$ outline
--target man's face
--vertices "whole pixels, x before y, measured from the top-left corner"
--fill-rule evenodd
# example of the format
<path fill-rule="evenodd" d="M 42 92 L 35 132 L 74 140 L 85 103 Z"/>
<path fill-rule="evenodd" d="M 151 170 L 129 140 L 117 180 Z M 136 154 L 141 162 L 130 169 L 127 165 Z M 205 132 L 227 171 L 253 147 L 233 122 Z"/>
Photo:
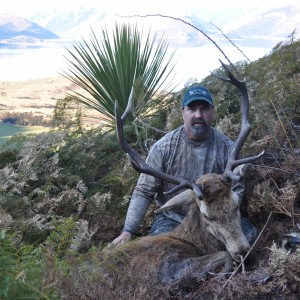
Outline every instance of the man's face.
<path fill-rule="evenodd" d="M 182 110 L 184 124 L 184 128 L 188 134 L 190 139 L 197 141 L 201 141 L 208 137 L 211 131 L 211 125 L 213 118 L 213 113 L 214 111 L 213 106 L 209 105 L 206 101 L 201 100 L 197 100 L 192 102 L 187 106 L 185 106 Z"/>

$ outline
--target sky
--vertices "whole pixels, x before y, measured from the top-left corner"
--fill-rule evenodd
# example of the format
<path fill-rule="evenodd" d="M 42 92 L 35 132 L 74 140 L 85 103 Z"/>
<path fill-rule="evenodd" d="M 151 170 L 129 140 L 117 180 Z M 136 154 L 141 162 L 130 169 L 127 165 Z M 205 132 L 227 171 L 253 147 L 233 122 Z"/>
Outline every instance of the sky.
<path fill-rule="evenodd" d="M 95 5 L 103 7 L 104 11 L 112 13 L 134 14 L 137 13 L 167 13 L 171 15 L 181 14 L 183 10 L 196 13 L 199 15 L 204 12 L 209 11 L 210 13 L 223 11 L 226 10 L 227 12 L 233 9 L 240 9 L 243 11 L 254 9 L 262 9 L 282 6 L 291 3 L 298 3 L 300 0 L 252 0 L 248 1 L 236 0 L 171 0 L 154 0 L 150 1 L 140 0 L 69 0 L 26 0 L 1 0 L 1 13 L 13 13 L 17 11 L 23 16 L 46 9 L 65 9 L 83 6 L 84 7 L 95 6 Z M 205 15 L 202 16 L 205 20 Z"/>

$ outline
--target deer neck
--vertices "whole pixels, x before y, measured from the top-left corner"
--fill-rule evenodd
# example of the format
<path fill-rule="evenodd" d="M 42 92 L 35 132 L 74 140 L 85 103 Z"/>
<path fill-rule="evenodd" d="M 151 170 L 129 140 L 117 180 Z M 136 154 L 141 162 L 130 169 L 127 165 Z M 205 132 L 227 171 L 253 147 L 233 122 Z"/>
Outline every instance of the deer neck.
<path fill-rule="evenodd" d="M 190 209 L 187 215 L 184 219 L 182 223 L 175 228 L 171 233 L 170 231 L 170 236 L 178 238 L 189 243 L 193 243 L 203 254 L 203 255 L 219 250 L 222 244 L 216 237 L 206 230 L 204 222 L 203 222 L 199 208 L 196 204 L 192 204 Z"/>

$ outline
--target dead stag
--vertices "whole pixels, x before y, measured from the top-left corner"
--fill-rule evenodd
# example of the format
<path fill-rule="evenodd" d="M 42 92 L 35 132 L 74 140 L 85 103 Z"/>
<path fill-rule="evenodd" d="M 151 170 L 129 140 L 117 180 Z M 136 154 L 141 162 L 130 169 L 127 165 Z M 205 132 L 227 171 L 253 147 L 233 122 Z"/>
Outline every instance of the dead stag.
<path fill-rule="evenodd" d="M 115 111 L 117 124 L 117 130 L 119 142 L 122 148 L 128 155 L 134 168 L 139 172 L 148 174 L 177 185 L 170 193 L 186 188 L 187 190 L 174 197 L 157 211 L 161 212 L 179 206 L 190 204 L 189 212 L 181 224 L 171 232 L 158 236 L 149 236 L 138 239 L 125 245 L 122 251 L 129 255 L 126 263 L 128 270 L 138 272 L 143 276 L 154 275 L 161 284 L 186 286 L 194 280 L 198 281 L 208 272 L 214 272 L 220 270 L 227 272 L 232 268 L 233 260 L 240 261 L 240 257 L 246 254 L 249 249 L 249 244 L 241 228 L 240 204 L 238 198 L 233 195 L 231 189 L 231 182 L 239 177 L 232 171 L 235 167 L 251 162 L 259 158 L 264 153 L 251 157 L 238 159 L 240 151 L 251 129 L 248 121 L 249 99 L 245 83 L 236 79 L 229 69 L 221 62 L 227 74 L 229 79 L 219 78 L 232 84 L 238 88 L 242 96 L 242 116 L 241 129 L 223 174 L 209 174 L 202 176 L 194 183 L 178 177 L 166 174 L 147 165 L 133 149 L 127 143 L 123 134 L 123 124 L 128 114 L 131 110 L 132 93 L 129 100 L 127 108 L 122 117 L 120 117 L 117 102 Z"/>

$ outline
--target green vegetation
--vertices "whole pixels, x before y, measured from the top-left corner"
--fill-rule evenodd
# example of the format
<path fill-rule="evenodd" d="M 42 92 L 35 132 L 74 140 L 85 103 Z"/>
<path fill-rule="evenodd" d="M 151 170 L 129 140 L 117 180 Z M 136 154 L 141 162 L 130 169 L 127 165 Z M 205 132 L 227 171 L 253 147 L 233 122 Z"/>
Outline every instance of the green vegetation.
<path fill-rule="evenodd" d="M 58 99 L 53 114 L 53 122 L 55 125 L 55 127 L 64 131 L 72 131 L 79 134 L 83 132 L 82 123 L 83 109 L 75 98 L 70 96 L 68 96 L 63 99 Z"/>
<path fill-rule="evenodd" d="M 10 113 L 12 112 L 8 112 L 6 113 L 2 113 L 1 115 L 1 119 L 3 123 L 26 126 L 42 126 L 51 127 L 53 126 L 53 122 L 54 121 L 45 119 L 42 115 L 35 115 L 31 112 L 16 112 Z"/>
<path fill-rule="evenodd" d="M 13 233 L 6 230 L 0 230 L 0 299 L 22 299 L 26 298 L 35 299 L 60 299 L 52 287 L 54 278 L 51 277 L 51 273 L 46 273 L 47 263 L 50 264 L 49 259 L 51 255 L 55 262 L 55 267 L 62 272 L 66 273 L 67 269 L 64 262 L 61 258 L 72 252 L 67 248 L 72 241 L 75 231 L 74 221 L 70 218 L 66 218 L 63 222 L 57 225 L 56 230 L 52 231 L 43 245 L 33 246 L 35 245 L 21 242 L 17 232 Z"/>

